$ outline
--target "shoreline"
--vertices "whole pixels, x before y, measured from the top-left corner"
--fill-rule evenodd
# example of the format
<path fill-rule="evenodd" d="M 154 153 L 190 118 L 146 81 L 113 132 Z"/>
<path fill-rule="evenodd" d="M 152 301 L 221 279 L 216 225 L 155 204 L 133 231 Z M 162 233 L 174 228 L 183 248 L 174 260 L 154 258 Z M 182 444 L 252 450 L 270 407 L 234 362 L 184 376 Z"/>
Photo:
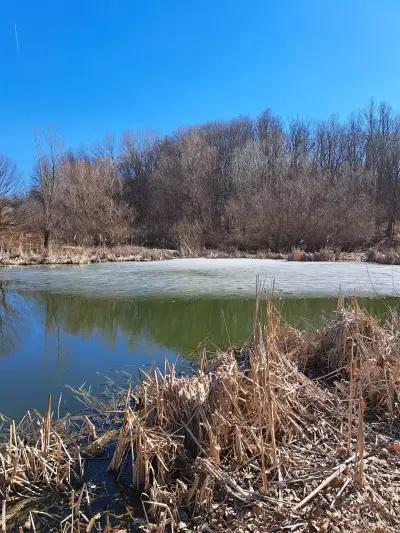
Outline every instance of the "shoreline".
<path fill-rule="evenodd" d="M 379 264 L 400 265 L 400 250 L 392 248 L 377 249 L 372 248 L 361 251 L 349 252 L 337 252 L 325 249 L 314 252 L 307 252 L 297 248 L 289 252 L 273 252 L 266 250 L 251 251 L 229 250 L 204 249 L 188 254 L 175 249 L 165 249 L 142 246 L 130 245 L 88 247 L 61 245 L 53 245 L 47 251 L 42 248 L 26 249 L 19 247 L 8 248 L 0 245 L 0 267 L 19 266 L 60 265 L 84 265 L 100 263 L 125 262 L 145 262 L 175 259 L 200 258 L 215 259 L 237 259 L 241 258 L 283 260 L 281 261 L 300 262 L 366 262 Z"/>
<path fill-rule="evenodd" d="M 143 375 L 139 384 L 118 386 L 99 397 L 82 388 L 73 390 L 85 406 L 82 413 L 57 419 L 54 415 L 50 397 L 46 413 L 28 412 L 18 424 L 12 422 L 0 432 L 0 498 L 5 502 L 0 515 L 8 528 L 24 526 L 29 520 L 35 530 L 48 530 L 68 521 L 74 530 L 102 530 L 106 527 L 127 528 L 138 526 L 144 531 L 220 531 L 269 532 L 283 530 L 309 531 L 310 522 L 319 530 L 340 532 L 370 530 L 388 531 L 400 526 L 400 487 L 398 480 L 400 461 L 398 382 L 400 374 L 399 337 L 353 302 L 346 307 L 339 298 L 336 316 L 321 328 L 307 332 L 288 327 L 274 307 L 273 299 L 265 301 L 269 319 L 264 325 L 256 319 L 256 338 L 242 348 L 215 352 L 208 358 L 203 354 L 196 369 L 190 374 L 178 375 L 175 366 L 166 362 L 164 370 L 155 369 Z M 117 482 L 118 492 L 110 496 L 106 487 Z M 373 507 L 373 515 L 364 511 Z"/>
<path fill-rule="evenodd" d="M 344 252 L 336 253 L 325 249 L 318 252 L 307 252 L 295 250 L 289 253 L 280 253 L 260 250 L 253 252 L 235 250 L 229 251 L 210 249 L 204 249 L 196 253 L 186 254 L 174 249 L 166 249 L 127 245 L 111 247 L 86 247 L 54 245 L 47 251 L 38 249 L 30 250 L 24 250 L 20 248 L 9 250 L 0 247 L 0 267 L 17 266 L 62 265 L 83 265 L 101 263 L 124 262 L 143 262 L 185 258 L 231 259 L 236 258 L 268 259 L 299 262 L 326 261 L 330 262 L 367 261 L 368 252 L 358 252 L 350 253 Z"/>
<path fill-rule="evenodd" d="M 104 247 L 88 247 L 62 246 L 52 246 L 48 251 L 40 250 L 29 251 L 18 250 L 10 252 L 0 252 L 0 267 L 15 266 L 63 265 L 84 265 L 100 263 L 125 262 L 142 262 L 164 260 L 171 259 L 179 257 L 178 251 L 167 249 L 150 248 L 139 246 L 120 246 L 108 248 Z"/>

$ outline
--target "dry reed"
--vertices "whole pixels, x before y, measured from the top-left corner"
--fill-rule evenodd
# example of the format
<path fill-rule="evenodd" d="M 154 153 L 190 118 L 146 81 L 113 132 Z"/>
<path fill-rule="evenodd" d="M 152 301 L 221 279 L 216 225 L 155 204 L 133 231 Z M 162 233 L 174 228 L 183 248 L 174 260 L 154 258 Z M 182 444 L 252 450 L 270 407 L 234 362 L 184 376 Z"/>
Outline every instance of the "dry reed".
<path fill-rule="evenodd" d="M 18 248 L 0 247 L 0 265 L 6 266 L 13 265 L 18 265 L 22 266 L 29 265 L 47 264 L 52 265 L 58 264 L 81 265 L 92 263 L 134 261 L 152 261 L 157 260 L 170 259 L 178 256 L 177 252 L 173 250 L 166 250 L 127 245 L 122 246 L 108 247 L 103 246 L 95 247 L 87 247 L 59 245 L 52 245 L 47 251 L 40 246 Z"/>
<path fill-rule="evenodd" d="M 393 402 L 381 395 L 393 386 L 388 377 L 376 376 L 371 367 L 368 373 L 360 373 L 360 353 L 364 354 L 364 366 L 369 348 L 374 361 L 374 350 L 397 340 L 354 304 L 351 310 L 340 309 L 333 323 L 318 335 L 329 337 L 333 325 L 337 333 L 328 341 L 337 356 L 325 370 L 337 372 L 347 363 L 347 353 L 352 353 L 357 362 L 356 395 L 350 399 L 345 377 L 329 388 L 299 371 L 297 358 L 302 349 L 312 361 L 311 347 L 317 342 L 314 336 L 297 335 L 285 325 L 268 299 L 268 320 L 264 328 L 257 323 L 253 343 L 245 352 L 219 353 L 194 376 L 176 379 L 174 367 L 168 366 L 163 374 L 157 368 L 152 375 L 146 375 L 138 390 L 140 408 L 137 412 L 125 411 L 125 423 L 110 467 L 118 472 L 127 462 L 127 455 L 134 458 L 134 484 L 146 494 L 147 515 L 164 527 L 178 526 L 184 515 L 199 527 L 240 528 L 256 531 L 269 531 L 289 529 L 307 530 L 312 516 L 315 529 L 329 525 L 344 531 L 359 530 L 376 520 L 376 527 L 399 526 L 399 460 L 396 442 L 365 424 L 363 393 L 371 403 L 370 409 L 382 409 L 394 417 Z M 369 489 L 379 492 L 373 497 L 377 511 L 373 520 L 365 521 L 361 509 L 370 502 Z M 286 349 L 297 344 L 297 350 Z M 234 516 L 227 521 L 230 511 Z"/>
<path fill-rule="evenodd" d="M 364 254 L 357 252 L 352 253 L 346 252 L 336 252 L 327 248 L 322 248 L 318 251 L 311 252 L 307 252 L 299 248 L 293 248 L 287 256 L 287 261 L 314 262 L 321 262 L 350 261 L 359 261 L 364 258 Z"/>
<path fill-rule="evenodd" d="M 5 501 L 5 525 L 17 523 L 7 509 L 26 501 L 32 490 L 35 498 L 47 491 L 69 495 L 69 504 L 60 523 L 64 531 L 110 528 L 110 515 L 88 514 L 82 500 L 92 498 L 82 478 L 82 459 L 105 453 L 105 447 L 111 443 L 113 452 L 108 468 L 115 477 L 134 487 L 142 502 L 145 521 L 141 528 L 151 531 L 398 531 L 400 527 L 400 442 L 395 439 L 399 432 L 398 401 L 399 352 L 400 340 L 394 325 L 385 328 L 354 303 L 346 309 L 340 300 L 335 318 L 320 330 L 304 334 L 288 327 L 275 310 L 270 297 L 266 303 L 267 322 L 262 325 L 256 315 L 253 339 L 245 349 L 217 352 L 209 361 L 203 356 L 196 372 L 189 376 L 177 376 L 176 368 L 166 362 L 162 371 L 157 368 L 146 374 L 136 388 L 121 391 L 110 400 L 97 399 L 81 389 L 76 392 L 93 414 L 75 418 L 81 422 L 72 423 L 70 419 L 52 422 L 50 406 L 45 417 L 26 416 L 18 428 L 11 424 L 7 441 L 2 445 L 0 465 L 0 492 Z M 27 519 L 27 509 L 20 511 Z"/>
<path fill-rule="evenodd" d="M 368 251 L 366 259 L 367 262 L 372 262 L 382 264 L 400 265 L 400 248 L 391 248 L 383 250 L 371 249 Z"/>

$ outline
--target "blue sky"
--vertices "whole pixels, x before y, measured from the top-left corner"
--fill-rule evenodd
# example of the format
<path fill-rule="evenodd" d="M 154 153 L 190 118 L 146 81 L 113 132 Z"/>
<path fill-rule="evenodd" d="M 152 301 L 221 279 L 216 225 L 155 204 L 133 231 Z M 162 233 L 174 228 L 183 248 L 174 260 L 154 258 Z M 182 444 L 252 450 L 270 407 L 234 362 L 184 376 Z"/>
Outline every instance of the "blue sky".
<path fill-rule="evenodd" d="M 50 124 L 58 126 L 67 147 L 76 148 L 100 140 L 107 131 L 119 136 L 125 129 L 156 130 L 164 134 L 180 126 L 244 115 L 256 116 L 267 107 L 285 117 L 303 116 L 309 119 L 324 118 L 334 111 L 341 117 L 363 106 L 372 98 L 388 101 L 400 111 L 400 0 L 140 0 L 0 0 L 0 151 L 13 158 L 28 181 L 35 156 L 33 130 Z M 19 46 L 18 51 L 14 30 L 16 24 Z"/>

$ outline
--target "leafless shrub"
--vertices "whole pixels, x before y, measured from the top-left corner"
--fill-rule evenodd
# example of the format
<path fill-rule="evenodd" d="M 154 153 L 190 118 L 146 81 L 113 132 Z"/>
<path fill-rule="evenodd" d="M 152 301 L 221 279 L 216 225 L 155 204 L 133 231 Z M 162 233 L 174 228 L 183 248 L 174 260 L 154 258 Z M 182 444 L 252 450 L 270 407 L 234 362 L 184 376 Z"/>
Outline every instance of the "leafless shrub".
<path fill-rule="evenodd" d="M 320 250 L 341 250 L 347 252 L 369 247 L 384 237 L 390 246 L 395 246 L 400 215 L 400 119 L 387 104 L 372 105 L 342 123 L 335 117 L 313 124 L 297 119 L 286 124 L 268 110 L 255 120 L 244 118 L 183 129 L 163 138 L 152 135 L 147 138 L 127 131 L 120 148 L 111 134 L 91 151 L 66 152 L 58 135 L 52 129 L 37 136 L 38 154 L 34 189 L 19 202 L 27 211 L 28 231 L 40 226 L 46 248 L 49 241 L 89 245 L 144 244 L 162 247 L 181 246 L 179 235 L 186 234 L 181 245 L 191 254 L 198 247 L 250 250 L 266 249 L 286 253 L 295 248 L 316 252 Z M 0 198 L 7 196 L 1 192 L 1 175 L 6 177 L 3 184 L 7 190 L 13 171 L 12 165 L 0 162 Z M 3 218 L 10 212 L 8 199 Z M 182 229 L 193 224 L 193 230 Z M 198 241 L 189 244 L 188 238 Z"/>
<path fill-rule="evenodd" d="M 203 233 L 201 225 L 197 222 L 191 223 L 187 221 L 182 221 L 174 224 L 173 232 L 178 249 L 183 256 L 195 256 L 199 254 L 204 246 Z"/>

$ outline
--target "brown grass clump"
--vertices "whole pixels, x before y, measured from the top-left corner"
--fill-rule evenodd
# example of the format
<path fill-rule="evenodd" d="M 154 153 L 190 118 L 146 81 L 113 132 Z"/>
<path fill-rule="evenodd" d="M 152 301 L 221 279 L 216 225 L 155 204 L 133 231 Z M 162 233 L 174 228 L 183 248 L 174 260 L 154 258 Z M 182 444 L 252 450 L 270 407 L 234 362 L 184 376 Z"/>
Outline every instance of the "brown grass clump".
<path fill-rule="evenodd" d="M 39 501 L 44 507 L 46 501 L 59 498 L 68 498 L 73 488 L 73 482 L 81 476 L 80 467 L 82 465 L 79 456 L 72 457 L 61 435 L 52 424 L 51 415 L 51 403 L 49 399 L 48 409 L 44 417 L 37 413 L 27 413 L 18 425 L 12 420 L 9 427 L 8 440 L 0 445 L 0 497 L 3 501 L 2 519 L 4 532 L 6 523 L 13 522 L 15 517 L 28 512 L 36 508 Z"/>
<path fill-rule="evenodd" d="M 343 379 L 357 382 L 368 405 L 375 413 L 382 412 L 393 418 L 398 418 L 400 414 L 400 337 L 398 329 L 394 327 L 383 327 L 378 320 L 359 307 L 355 299 L 350 307 L 339 306 L 333 319 L 321 329 L 311 333 L 299 347 L 298 356 L 300 367 L 314 377 L 327 376 L 328 380 L 337 380 L 339 376 Z"/>
<path fill-rule="evenodd" d="M 293 248 L 289 254 L 287 260 L 290 261 L 306 261 L 306 259 L 307 255 L 305 251 L 298 248 Z"/>
<path fill-rule="evenodd" d="M 363 258 L 363 254 L 359 253 L 336 252 L 328 249 L 329 248 L 322 248 L 318 251 L 312 252 L 307 252 L 299 248 L 293 248 L 287 256 L 287 261 L 314 262 L 324 262 L 347 261 L 358 261 Z"/>
<path fill-rule="evenodd" d="M 115 493 L 111 500 L 101 467 L 102 460 L 94 465 L 97 471 L 94 481 L 87 477 L 86 469 L 90 461 L 96 461 L 99 456 L 104 457 L 107 446 L 117 438 L 119 432 L 115 427 L 122 404 L 117 405 L 121 398 L 109 397 L 106 402 L 92 396 L 81 388 L 76 391 L 80 399 L 84 398 L 91 411 L 90 419 L 86 414 L 69 416 L 54 419 L 50 397 L 44 417 L 37 412 L 28 412 L 18 424 L 11 420 L 7 430 L 4 426 L 7 420 L 0 418 L 0 531 L 59 531 L 63 533 L 71 533 L 79 531 L 114 531 L 110 521 L 124 527 L 125 517 L 119 513 L 118 519 L 114 515 L 115 509 L 122 510 Z M 134 521 L 131 509 L 128 505 L 126 512 L 130 522 Z M 99 511 L 98 499 L 103 502 Z M 123 396 L 125 402 L 127 394 L 125 390 Z"/>
<path fill-rule="evenodd" d="M 328 394 L 297 370 L 295 363 L 281 354 L 277 348 L 279 321 L 268 332 L 260 327 L 257 340 L 249 351 L 247 359 L 242 359 L 233 351 L 218 354 L 210 363 L 203 365 L 197 375 L 176 379 L 174 367 L 169 367 L 162 375 L 157 368 L 152 376 L 146 375 L 137 392 L 141 406 L 139 411 L 127 410 L 115 453 L 109 468 L 118 472 L 131 452 L 135 458 L 133 481 L 137 488 L 147 494 L 150 513 L 159 521 L 164 519 L 166 524 L 179 523 L 181 506 L 194 513 L 199 509 L 210 510 L 217 493 L 246 505 L 261 502 L 268 508 L 273 509 L 279 504 L 279 490 L 270 483 L 282 477 L 279 443 L 309 434 L 316 416 L 337 419 L 336 401 L 327 401 Z M 258 472 L 254 477 L 252 491 L 240 485 L 226 468 L 234 466 L 237 471 L 256 465 Z M 333 429 L 326 427 L 313 429 L 312 436 L 326 439 Z M 167 506 L 164 486 L 168 487 Z"/>
<path fill-rule="evenodd" d="M 370 249 L 367 254 L 366 261 L 371 262 L 382 264 L 400 265 L 400 248 L 392 248 L 390 249 L 382 250 L 382 251 L 374 249 Z"/>
<path fill-rule="evenodd" d="M 329 261 L 329 262 L 348 259 L 345 255 L 336 253 L 326 248 L 322 248 L 321 250 L 314 252 L 306 252 L 298 248 L 294 248 L 288 255 L 287 259 L 288 261 L 313 262 Z"/>

